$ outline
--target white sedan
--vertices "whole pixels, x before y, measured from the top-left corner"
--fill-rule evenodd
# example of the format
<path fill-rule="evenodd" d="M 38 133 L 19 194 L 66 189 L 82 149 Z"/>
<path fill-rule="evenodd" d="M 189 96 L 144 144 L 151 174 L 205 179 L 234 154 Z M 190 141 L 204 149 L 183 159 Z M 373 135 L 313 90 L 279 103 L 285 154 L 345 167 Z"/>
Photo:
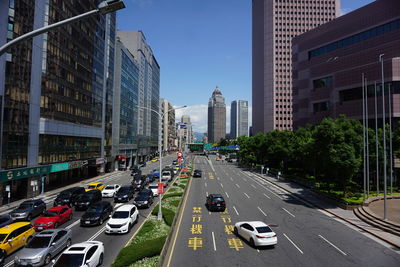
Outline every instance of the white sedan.
<path fill-rule="evenodd" d="M 76 244 L 71 246 L 63 252 L 56 262 L 53 259 L 54 267 L 66 267 L 64 266 L 75 267 L 81 266 L 90 267 L 99 266 L 103 263 L 104 253 L 104 246 L 102 242 L 98 241 L 88 241 Z"/>
<path fill-rule="evenodd" d="M 102 192 L 102 197 L 114 197 L 116 193 L 120 188 L 121 186 L 118 184 L 113 184 L 111 185 L 107 185 Z"/>
<path fill-rule="evenodd" d="M 259 221 L 247 221 L 245 222 L 238 222 L 235 224 L 234 231 L 235 234 L 240 236 L 246 240 L 250 243 L 252 247 L 263 246 L 273 246 L 277 244 L 277 238 L 276 234 L 268 225 L 263 222 Z"/>

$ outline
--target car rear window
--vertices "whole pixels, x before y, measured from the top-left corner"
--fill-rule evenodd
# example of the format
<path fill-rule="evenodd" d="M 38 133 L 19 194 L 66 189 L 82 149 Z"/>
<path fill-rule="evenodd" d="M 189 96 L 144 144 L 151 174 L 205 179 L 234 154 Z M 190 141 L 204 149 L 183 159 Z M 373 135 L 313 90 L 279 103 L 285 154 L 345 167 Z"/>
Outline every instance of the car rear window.
<path fill-rule="evenodd" d="M 221 197 L 214 197 L 213 200 L 216 201 L 223 201 L 225 200 Z"/>
<path fill-rule="evenodd" d="M 113 186 L 106 186 L 105 190 L 106 189 L 115 189 L 115 187 Z"/>
<path fill-rule="evenodd" d="M 272 229 L 269 227 L 266 226 L 262 227 L 256 227 L 257 232 L 260 233 L 265 233 L 272 232 Z"/>

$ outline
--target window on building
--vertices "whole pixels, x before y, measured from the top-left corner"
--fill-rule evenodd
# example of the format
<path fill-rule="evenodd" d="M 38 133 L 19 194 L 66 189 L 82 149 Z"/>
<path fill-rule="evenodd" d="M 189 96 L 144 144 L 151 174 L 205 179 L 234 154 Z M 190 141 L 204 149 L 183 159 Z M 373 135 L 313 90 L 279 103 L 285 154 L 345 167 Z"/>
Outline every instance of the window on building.
<path fill-rule="evenodd" d="M 319 88 L 330 87 L 332 84 L 332 76 L 327 76 L 329 77 L 318 78 L 320 79 L 313 80 L 313 90 L 315 90 Z"/>

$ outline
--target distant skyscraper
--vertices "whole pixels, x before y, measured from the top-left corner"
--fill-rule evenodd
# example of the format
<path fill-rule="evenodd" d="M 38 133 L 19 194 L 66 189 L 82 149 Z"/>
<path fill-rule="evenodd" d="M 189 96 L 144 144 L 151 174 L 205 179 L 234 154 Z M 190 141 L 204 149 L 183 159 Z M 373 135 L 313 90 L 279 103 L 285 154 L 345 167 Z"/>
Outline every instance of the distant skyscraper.
<path fill-rule="evenodd" d="M 230 138 L 235 139 L 240 136 L 248 136 L 248 101 L 244 100 L 236 100 L 231 102 L 231 125 Z"/>
<path fill-rule="evenodd" d="M 217 86 L 208 102 L 208 142 L 218 142 L 222 139 L 225 139 L 226 131 L 226 111 L 225 100 L 221 92 Z"/>
<path fill-rule="evenodd" d="M 252 117 L 253 133 L 264 132 L 275 129 L 292 129 L 292 55 L 291 46 L 292 38 L 300 34 L 310 30 L 333 19 L 339 15 L 339 0 L 321 1 L 292 1 L 270 0 L 253 0 L 252 29 L 253 29 L 252 50 L 252 67 L 253 71 L 252 76 Z"/>

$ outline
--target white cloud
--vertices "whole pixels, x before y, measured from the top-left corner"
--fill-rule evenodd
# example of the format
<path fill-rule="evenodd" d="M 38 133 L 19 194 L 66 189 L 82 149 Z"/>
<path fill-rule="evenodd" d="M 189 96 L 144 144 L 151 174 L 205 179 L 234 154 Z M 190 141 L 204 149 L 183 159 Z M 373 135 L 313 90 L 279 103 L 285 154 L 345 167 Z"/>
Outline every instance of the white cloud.
<path fill-rule="evenodd" d="M 175 112 L 176 122 L 180 122 L 182 115 L 189 115 L 191 122 L 193 126 L 193 131 L 203 133 L 207 132 L 208 109 L 208 105 L 192 105 L 194 106 L 189 106 L 183 109 L 177 109 Z M 228 104 L 226 107 L 226 132 L 229 133 L 230 131 L 230 112 L 231 108 Z M 252 107 L 249 107 L 248 111 L 249 115 L 249 126 L 253 125 L 252 124 Z"/>

